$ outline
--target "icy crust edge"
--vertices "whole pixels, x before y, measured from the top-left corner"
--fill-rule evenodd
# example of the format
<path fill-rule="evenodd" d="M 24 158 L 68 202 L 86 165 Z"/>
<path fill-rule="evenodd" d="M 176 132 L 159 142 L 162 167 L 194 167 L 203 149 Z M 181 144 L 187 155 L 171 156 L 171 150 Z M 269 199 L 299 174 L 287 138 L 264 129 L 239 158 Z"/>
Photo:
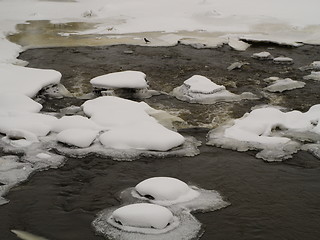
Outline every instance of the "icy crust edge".
<path fill-rule="evenodd" d="M 2 169 L 0 164 L 0 182 L 5 184 L 0 186 L 0 206 L 4 204 L 9 203 L 9 201 L 3 197 L 10 191 L 10 189 L 22 183 L 27 181 L 35 172 L 47 170 L 51 168 L 57 168 L 61 166 L 65 163 L 65 157 L 49 152 L 52 149 L 45 144 L 37 142 L 27 146 L 28 147 L 17 147 L 10 145 L 11 144 L 0 139 L 0 149 L 5 153 L 9 155 L 0 157 L 1 159 L 12 156 L 12 163 L 16 164 L 15 168 L 13 167 L 9 169 Z M 10 178 L 10 181 L 3 182 L 5 177 Z M 20 157 L 16 155 L 23 155 Z"/>
<path fill-rule="evenodd" d="M 180 239 L 188 240 L 195 239 L 199 238 L 203 233 L 202 229 L 201 224 L 196 218 L 186 211 L 182 211 L 179 213 L 174 215 L 174 222 L 165 228 L 161 230 L 157 229 L 135 228 L 131 227 L 129 228 L 125 228 L 119 224 L 112 222 L 110 224 L 110 218 L 113 212 L 113 211 L 117 209 L 116 207 L 104 210 L 99 213 L 97 218 L 92 222 L 92 226 L 98 234 L 110 239 L 129 240 L 141 239 L 142 240 L 147 240 Z"/>
<path fill-rule="evenodd" d="M 112 158 L 113 160 L 124 161 L 130 161 L 138 159 L 142 157 L 153 157 L 160 158 L 171 157 L 175 156 L 182 157 L 186 156 L 190 157 L 198 155 L 200 152 L 198 148 L 202 143 L 193 137 L 185 137 L 185 142 L 180 146 L 165 152 L 158 151 L 142 150 L 129 149 L 121 150 L 123 149 L 118 150 L 116 149 L 106 148 L 98 142 L 95 142 L 90 146 L 86 148 L 73 148 L 67 147 L 63 145 L 53 141 L 51 147 L 59 153 L 71 157 L 84 157 L 91 154 L 95 154 L 99 156 Z"/>

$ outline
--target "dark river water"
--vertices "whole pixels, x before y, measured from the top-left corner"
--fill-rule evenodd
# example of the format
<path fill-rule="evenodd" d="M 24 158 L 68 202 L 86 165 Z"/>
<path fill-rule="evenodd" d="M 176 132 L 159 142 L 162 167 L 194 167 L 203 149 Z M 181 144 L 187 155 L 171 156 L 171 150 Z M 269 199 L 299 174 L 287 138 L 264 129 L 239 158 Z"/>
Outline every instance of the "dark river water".
<path fill-rule="evenodd" d="M 191 128 L 195 126 L 215 126 L 230 118 L 239 117 L 256 105 L 270 103 L 304 111 L 319 101 L 318 93 L 320 88 L 319 82 L 309 81 L 303 90 L 294 90 L 280 94 L 261 95 L 261 89 L 266 86 L 262 80 L 269 76 L 290 77 L 297 81 L 307 74 L 297 69 L 319 59 L 320 48 L 315 46 L 306 46 L 298 48 L 289 48 L 267 45 L 253 46 L 245 52 L 237 52 L 225 47 L 217 49 L 196 49 L 186 46 L 182 46 L 151 48 L 121 45 L 123 46 L 97 47 L 32 49 L 22 53 L 21 58 L 30 62 L 30 67 L 53 68 L 63 73 L 62 83 L 73 93 L 80 95 L 91 91 L 88 81 L 93 77 L 110 72 L 129 69 L 142 71 L 146 73 L 151 88 L 168 92 L 194 74 L 200 74 L 216 80 L 217 84 L 225 84 L 228 90 L 237 93 L 251 91 L 261 96 L 259 100 L 234 103 L 221 103 L 213 105 L 188 104 L 163 95 L 146 100 L 150 105 L 177 113 L 188 122 L 188 127 L 180 130 L 182 134 L 191 135 L 203 142 L 198 157 L 144 158 L 128 162 L 121 162 L 92 155 L 84 158 L 68 158 L 64 166 L 60 168 L 36 173 L 25 183 L 12 189 L 7 196 L 11 203 L 0 206 L 0 240 L 17 240 L 9 229 L 20 229 L 53 240 L 96 240 L 104 238 L 96 235 L 91 225 L 97 213 L 106 208 L 119 205 L 118 193 L 135 185 L 148 177 L 163 176 L 175 177 L 205 189 L 216 189 L 231 205 L 226 208 L 207 213 L 194 213 L 205 229 L 202 240 L 234 240 L 269 239 L 286 240 L 320 240 L 320 161 L 307 152 L 298 152 L 292 159 L 278 163 L 267 163 L 255 158 L 255 152 L 242 153 L 205 145 L 208 128 Z M 262 62 L 251 59 L 250 55 L 267 49 L 274 55 L 285 55 L 294 58 L 294 65 L 276 65 L 271 62 Z M 58 100 L 45 100 L 43 104 L 46 111 L 55 111 L 72 104 L 79 105 L 84 101 L 74 98 Z M 225 69 L 234 61 L 246 61 L 251 64 L 230 72 Z"/>

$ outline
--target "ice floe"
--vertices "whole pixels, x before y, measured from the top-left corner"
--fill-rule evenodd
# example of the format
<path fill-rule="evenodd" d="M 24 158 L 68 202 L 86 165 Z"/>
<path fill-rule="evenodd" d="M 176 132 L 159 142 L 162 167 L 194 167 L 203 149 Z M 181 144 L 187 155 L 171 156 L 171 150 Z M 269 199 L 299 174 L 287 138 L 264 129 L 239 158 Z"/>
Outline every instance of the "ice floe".
<path fill-rule="evenodd" d="M 303 88 L 306 84 L 305 82 L 293 80 L 289 78 L 282 79 L 278 78 L 271 84 L 263 89 L 266 90 L 270 92 L 281 92 L 294 89 Z M 269 77 L 268 80 L 271 80 Z"/>
<path fill-rule="evenodd" d="M 299 111 L 284 112 L 274 107 L 269 107 L 256 109 L 246 114 L 241 118 L 230 122 L 209 132 L 208 138 L 209 136 L 208 144 L 240 151 L 255 150 L 262 150 L 256 156 L 267 161 L 280 161 L 291 157 L 292 154 L 298 151 L 303 143 L 301 138 L 296 137 L 297 133 L 305 132 L 307 134 L 309 132 L 319 134 L 320 105 L 313 105 L 307 112 L 303 113 Z"/>
<path fill-rule="evenodd" d="M 252 55 L 252 59 L 253 58 L 261 60 L 269 60 L 273 59 L 273 57 L 269 52 L 263 51 L 264 52 L 255 53 Z"/>
<path fill-rule="evenodd" d="M 96 77 L 90 80 L 90 82 L 94 88 L 110 89 L 125 88 L 143 89 L 148 87 L 146 80 L 145 81 L 146 76 L 143 72 L 135 71 L 122 71 L 124 72 L 119 72 L 111 73 L 104 75 Z"/>
<path fill-rule="evenodd" d="M 199 75 L 195 75 L 185 81 L 181 86 L 174 88 L 171 94 L 180 100 L 185 101 L 192 103 L 211 104 L 221 101 L 239 101 L 243 99 L 258 99 L 255 95 L 249 92 L 245 92 L 239 95 L 234 94 L 226 90 L 224 86 L 218 85 L 213 82 L 209 79 L 203 76 Z"/>
<path fill-rule="evenodd" d="M 198 188 L 194 186 L 190 186 L 178 179 L 169 177 L 153 177 L 145 180 L 137 184 L 135 188 L 129 188 L 120 193 L 120 197 L 125 206 L 117 209 L 113 208 L 109 208 L 101 211 L 93 222 L 93 226 L 98 233 L 108 238 L 116 236 L 120 239 L 135 239 L 138 237 L 141 239 L 194 239 L 202 235 L 201 224 L 196 218 L 192 216 L 191 212 L 196 211 L 212 211 L 226 207 L 230 204 L 224 201 L 218 192 L 211 190 L 206 190 Z M 158 226 L 153 226 L 154 217 L 158 217 L 156 221 L 160 221 Z M 162 206 L 160 209 L 154 206 Z M 144 235 L 137 235 L 142 232 Z"/>
<path fill-rule="evenodd" d="M 273 62 L 277 64 L 293 64 L 293 59 L 289 57 L 282 56 L 278 56 L 280 57 L 273 58 Z"/>
<path fill-rule="evenodd" d="M 320 71 L 312 71 L 310 75 L 304 76 L 303 79 L 307 80 L 311 80 L 320 81 Z"/>
<path fill-rule="evenodd" d="M 233 63 L 229 66 L 227 68 L 228 71 L 231 71 L 235 69 L 239 69 L 243 67 L 241 66 L 248 65 L 250 64 L 247 62 L 235 62 Z"/>

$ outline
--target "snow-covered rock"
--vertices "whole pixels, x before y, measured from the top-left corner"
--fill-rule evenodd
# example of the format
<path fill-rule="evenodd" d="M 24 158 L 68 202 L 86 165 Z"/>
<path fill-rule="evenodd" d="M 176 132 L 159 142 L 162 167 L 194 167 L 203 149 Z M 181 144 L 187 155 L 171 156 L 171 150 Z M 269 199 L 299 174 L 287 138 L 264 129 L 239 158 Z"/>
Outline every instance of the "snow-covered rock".
<path fill-rule="evenodd" d="M 194 199 L 200 195 L 198 192 L 191 188 L 185 183 L 175 178 L 167 177 L 153 177 L 155 178 L 150 178 L 143 181 L 136 185 L 133 194 L 138 193 L 138 197 L 142 197 L 149 200 L 154 203 L 162 205 L 169 205 L 189 201 Z"/>
<path fill-rule="evenodd" d="M 13 92 L 9 93 L 5 92 L 1 92 L 2 88 L 1 84 L 0 83 L 1 88 L 0 89 L 0 115 L 2 115 L 6 112 L 18 111 L 29 112 L 38 112 L 42 109 L 42 105 L 36 102 L 27 96 L 17 93 Z"/>
<path fill-rule="evenodd" d="M 289 135 L 285 132 L 314 132 L 318 133 L 318 125 L 320 118 L 320 105 L 312 106 L 305 114 L 299 111 L 283 112 L 276 108 L 271 107 L 256 109 L 251 112 L 244 115 L 243 117 L 211 131 L 209 134 L 209 139 L 208 144 L 233 149 L 240 151 L 245 151 L 254 149 L 263 150 L 256 156 L 268 161 L 279 161 L 291 157 L 291 155 L 300 149 L 300 145 L 293 137 L 291 140 L 290 136 L 294 136 L 294 134 Z"/>
<path fill-rule="evenodd" d="M 78 147 L 83 148 L 89 147 L 96 138 L 98 134 L 98 130 L 84 129 L 80 128 L 80 129 L 75 128 L 72 128 L 61 131 L 57 136 L 57 141 L 70 145 Z"/>
<path fill-rule="evenodd" d="M 315 70 L 320 70 L 320 61 L 315 61 L 310 64 L 306 66 L 305 66 L 298 68 L 302 71 L 314 70 L 317 71 Z"/>
<path fill-rule="evenodd" d="M 127 205 L 118 209 L 113 212 L 111 219 L 116 223 L 120 225 L 125 226 L 141 228 L 148 228 L 163 229 L 167 227 L 173 220 L 173 215 L 171 211 L 164 207 L 158 205 L 146 203 L 139 203 L 135 204 Z"/>
<path fill-rule="evenodd" d="M 268 60 L 273 59 L 273 56 L 268 52 L 264 51 L 259 53 L 255 53 L 252 55 L 252 59 L 253 58 L 261 60 Z"/>
<path fill-rule="evenodd" d="M 305 85 L 305 83 L 301 81 L 296 81 L 289 78 L 285 78 L 287 79 L 279 79 L 275 81 L 275 82 L 268 86 L 264 88 L 266 90 L 270 92 L 281 92 L 289 90 L 291 90 L 299 88 L 303 88 Z"/>
<path fill-rule="evenodd" d="M 273 62 L 277 64 L 291 64 L 293 63 L 293 59 L 289 57 L 281 56 L 279 57 L 277 57 L 273 59 Z"/>
<path fill-rule="evenodd" d="M 96 77 L 90 80 L 90 84 L 91 83 L 93 87 L 98 88 L 107 89 L 128 88 L 141 89 L 146 88 L 148 87 L 147 83 L 145 79 L 146 75 L 142 72 L 136 71 L 125 71 L 121 72 L 116 72 Z"/>
<path fill-rule="evenodd" d="M 311 74 L 303 77 L 305 80 L 313 80 L 320 81 L 320 71 L 312 71 Z"/>
<path fill-rule="evenodd" d="M 218 85 L 213 82 L 207 78 L 199 75 L 195 75 L 185 81 L 181 86 L 174 88 L 171 94 L 180 100 L 185 101 L 192 103 L 211 104 L 221 101 L 239 101 L 243 99 L 256 99 L 255 95 L 251 93 L 243 93 L 239 95 L 234 94 L 226 90 L 224 86 Z"/>
<path fill-rule="evenodd" d="M 0 93 L 12 93 L 21 94 L 25 95 L 29 97 L 34 97 L 40 90 L 46 86 L 59 83 L 61 78 L 61 73 L 55 70 L 39 69 L 17 66 L 6 64 L 0 64 Z"/>
<path fill-rule="evenodd" d="M 10 112 L 9 114 L 0 116 L 0 132 L 6 134 L 13 130 L 19 130 L 33 133 L 37 136 L 46 136 L 50 132 L 55 121 L 57 120 L 56 117 L 39 113 L 16 112 Z"/>

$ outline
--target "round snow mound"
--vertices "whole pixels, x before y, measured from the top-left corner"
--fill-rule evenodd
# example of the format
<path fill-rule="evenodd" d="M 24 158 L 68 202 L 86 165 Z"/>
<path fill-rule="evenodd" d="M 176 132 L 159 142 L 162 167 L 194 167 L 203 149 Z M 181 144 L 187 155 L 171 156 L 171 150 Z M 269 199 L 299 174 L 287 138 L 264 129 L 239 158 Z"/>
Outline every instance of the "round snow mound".
<path fill-rule="evenodd" d="M 167 177 L 154 177 L 145 180 L 136 185 L 135 189 L 132 193 L 133 196 L 140 198 L 147 199 L 152 202 L 162 205 L 170 205 L 178 203 L 185 202 L 189 201 L 199 196 L 198 192 L 190 188 L 187 184 L 180 180 L 175 178 Z"/>
<path fill-rule="evenodd" d="M 147 203 L 139 203 L 135 204 L 127 205 L 116 210 L 112 214 L 108 221 L 112 225 L 126 231 L 137 231 L 137 228 L 146 228 L 162 230 L 171 225 L 174 221 L 174 217 L 171 211 L 164 207 L 158 205 Z M 130 229 L 133 227 L 134 229 Z"/>
<path fill-rule="evenodd" d="M 121 88 L 132 88 L 141 89 L 146 88 L 148 87 L 147 83 L 145 79 L 146 75 L 142 72 L 136 71 L 125 71 L 121 72 L 117 72 L 111 73 L 96 77 L 90 80 L 90 83 L 96 88 L 114 89 Z"/>

